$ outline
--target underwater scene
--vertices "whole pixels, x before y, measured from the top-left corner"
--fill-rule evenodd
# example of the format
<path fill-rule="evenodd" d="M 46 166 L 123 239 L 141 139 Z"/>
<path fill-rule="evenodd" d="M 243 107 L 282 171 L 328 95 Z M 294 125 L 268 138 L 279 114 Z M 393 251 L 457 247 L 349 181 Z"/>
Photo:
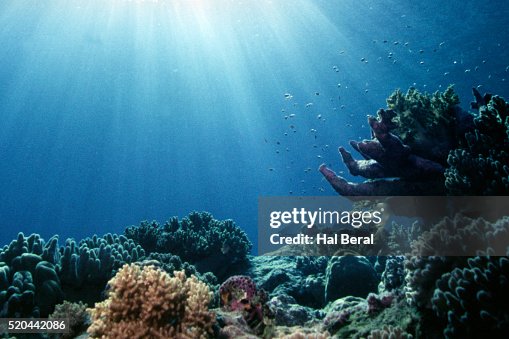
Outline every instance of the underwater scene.
<path fill-rule="evenodd" d="M 1 0 L 0 5 L 0 321 L 0 338 L 315 338 L 505 338 L 509 332 L 509 128 L 509 1 L 297 0 Z M 343 218 L 325 231 L 299 204 L 342 198 L 350 203 Z M 409 214 L 423 211 L 426 215 L 415 222 Z M 264 222 L 266 208 L 270 210 L 270 226 Z"/>

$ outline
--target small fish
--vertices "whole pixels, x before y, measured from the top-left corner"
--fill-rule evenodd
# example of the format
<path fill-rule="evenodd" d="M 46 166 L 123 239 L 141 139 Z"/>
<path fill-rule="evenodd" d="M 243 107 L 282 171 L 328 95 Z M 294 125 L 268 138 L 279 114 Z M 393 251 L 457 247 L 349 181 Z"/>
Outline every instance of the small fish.
<path fill-rule="evenodd" d="M 293 97 L 294 96 L 289 93 L 285 93 L 284 96 L 286 100 L 291 100 Z"/>
<path fill-rule="evenodd" d="M 317 119 L 321 119 L 322 117 L 322 116 L 320 113 L 318 116 L 317 114 Z"/>

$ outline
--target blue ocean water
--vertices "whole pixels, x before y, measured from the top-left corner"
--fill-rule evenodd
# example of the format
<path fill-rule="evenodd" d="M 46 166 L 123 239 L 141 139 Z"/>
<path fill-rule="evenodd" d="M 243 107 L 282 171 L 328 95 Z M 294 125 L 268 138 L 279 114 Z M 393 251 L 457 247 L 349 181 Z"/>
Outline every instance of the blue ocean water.
<path fill-rule="evenodd" d="M 335 195 L 316 169 L 323 162 L 343 172 L 336 148 L 352 139 L 369 138 L 366 116 L 385 106 L 385 99 L 394 89 L 414 86 L 423 91 L 436 91 L 453 84 L 467 110 L 472 87 L 509 97 L 509 43 L 506 31 L 509 8 L 508 1 L 462 1 L 262 0 L 72 1 L 2 0 L 0 4 L 0 241 L 7 244 L 19 231 L 77 238 L 110 232 L 122 233 L 125 227 L 146 219 L 163 221 L 174 215 L 183 217 L 193 210 L 208 210 L 218 219 L 232 218 L 255 240 L 257 221 L 257 197 L 263 195 Z"/>

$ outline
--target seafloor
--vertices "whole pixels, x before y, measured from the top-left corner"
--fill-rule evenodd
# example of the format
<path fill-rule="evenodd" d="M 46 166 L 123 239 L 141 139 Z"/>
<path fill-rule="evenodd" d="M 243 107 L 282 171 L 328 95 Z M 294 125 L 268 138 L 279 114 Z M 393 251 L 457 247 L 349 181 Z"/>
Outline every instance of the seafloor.
<path fill-rule="evenodd" d="M 250 256 L 252 245 L 245 232 L 230 220 L 216 220 L 207 212 L 193 212 L 183 219 L 173 218 L 163 224 L 148 222 L 126 228 L 124 234 L 109 234 L 78 240 L 53 238 L 44 240 L 37 234 L 20 234 L 0 251 L 0 316 L 4 318 L 69 318 L 70 331 L 60 337 L 123 338 L 385 338 L 451 338 L 502 337 L 509 332 L 509 258 L 493 253 L 508 253 L 509 218 L 475 218 L 465 215 L 439 221 L 414 234 L 412 225 L 395 225 L 377 230 L 394 256 L 378 256 L 375 250 L 369 255 L 342 255 L 341 249 L 318 256 L 294 255 L 290 246 L 275 256 Z M 406 94 L 396 90 L 387 100 L 387 108 L 369 119 L 373 139 L 350 144 L 362 157 L 357 161 L 346 148 L 340 148 L 341 156 L 351 174 L 365 177 L 364 183 L 350 183 L 323 165 L 319 170 L 339 194 L 347 196 L 434 195 L 492 196 L 509 194 L 509 105 L 502 97 L 475 92 L 471 113 L 460 110 L 454 89 L 449 88 L 442 93 L 424 94 L 412 88 Z M 432 256 L 444 246 L 454 250 L 455 256 Z M 467 256 L 472 249 L 468 247 L 474 237 L 478 256 Z M 50 337 L 46 335 L 4 335 L 4 337 Z M 425 249 L 430 256 L 416 256 Z"/>

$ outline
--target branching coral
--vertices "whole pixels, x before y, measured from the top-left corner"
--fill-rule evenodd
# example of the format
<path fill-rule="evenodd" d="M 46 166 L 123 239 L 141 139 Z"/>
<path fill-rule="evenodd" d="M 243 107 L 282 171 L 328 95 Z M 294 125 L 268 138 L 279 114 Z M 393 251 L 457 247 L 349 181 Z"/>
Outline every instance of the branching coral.
<path fill-rule="evenodd" d="M 144 247 L 147 252 L 171 253 L 178 256 L 183 260 L 212 271 L 217 275 L 231 264 L 244 261 L 252 246 L 245 232 L 231 220 L 218 221 L 208 212 L 191 212 L 189 216 L 180 220 L 176 217 L 172 218 L 162 226 L 154 222 L 150 223 L 144 222 L 139 226 L 128 227 L 125 231 L 125 235 Z"/>
<path fill-rule="evenodd" d="M 475 88 L 474 93 L 476 100 L 472 107 L 480 109 L 474 120 L 475 129 L 465 134 L 466 146 L 451 151 L 448 158 L 449 168 L 445 171 L 446 180 L 445 184 L 450 194 L 459 195 L 507 195 L 509 190 L 509 105 L 503 98 L 487 94 L 483 98 Z"/>
<path fill-rule="evenodd" d="M 412 87 L 404 95 L 399 89 L 392 93 L 387 100 L 387 107 L 395 112 L 395 126 L 393 133 L 399 136 L 405 144 L 409 146 L 414 153 L 422 157 L 436 161 L 443 164 L 447 157 L 448 151 L 457 145 L 458 135 L 454 132 L 458 131 L 459 116 L 459 98 L 450 85 L 443 93 L 437 91 L 431 95 L 427 93 L 421 93 L 417 89 Z"/>
<path fill-rule="evenodd" d="M 481 218 L 474 219 L 457 214 L 452 219 L 447 217 L 432 226 L 430 230 L 422 233 L 412 244 L 412 255 L 429 256 L 463 256 L 486 255 L 509 255 L 509 217 L 505 217 L 500 219 L 495 222 L 489 222 Z"/>
<path fill-rule="evenodd" d="M 90 337 L 97 338 L 206 338 L 212 334 L 212 327 L 215 322 L 215 315 L 207 310 L 211 296 L 207 286 L 193 277 L 186 279 L 185 272 L 175 272 L 174 278 L 163 271 L 150 266 L 142 268 L 134 264 L 125 266 L 109 281 L 108 299 L 96 305 L 91 311 L 92 323 L 88 330 Z"/>
<path fill-rule="evenodd" d="M 476 257 L 468 259 L 468 267 L 462 268 L 456 268 L 449 273 L 444 274 L 437 282 L 432 302 L 433 309 L 439 317 L 447 319 L 447 326 L 443 334 L 449 338 L 481 337 L 504 337 L 509 329 L 509 312 L 507 308 L 507 300 L 509 300 L 509 259 L 505 257 Z"/>

